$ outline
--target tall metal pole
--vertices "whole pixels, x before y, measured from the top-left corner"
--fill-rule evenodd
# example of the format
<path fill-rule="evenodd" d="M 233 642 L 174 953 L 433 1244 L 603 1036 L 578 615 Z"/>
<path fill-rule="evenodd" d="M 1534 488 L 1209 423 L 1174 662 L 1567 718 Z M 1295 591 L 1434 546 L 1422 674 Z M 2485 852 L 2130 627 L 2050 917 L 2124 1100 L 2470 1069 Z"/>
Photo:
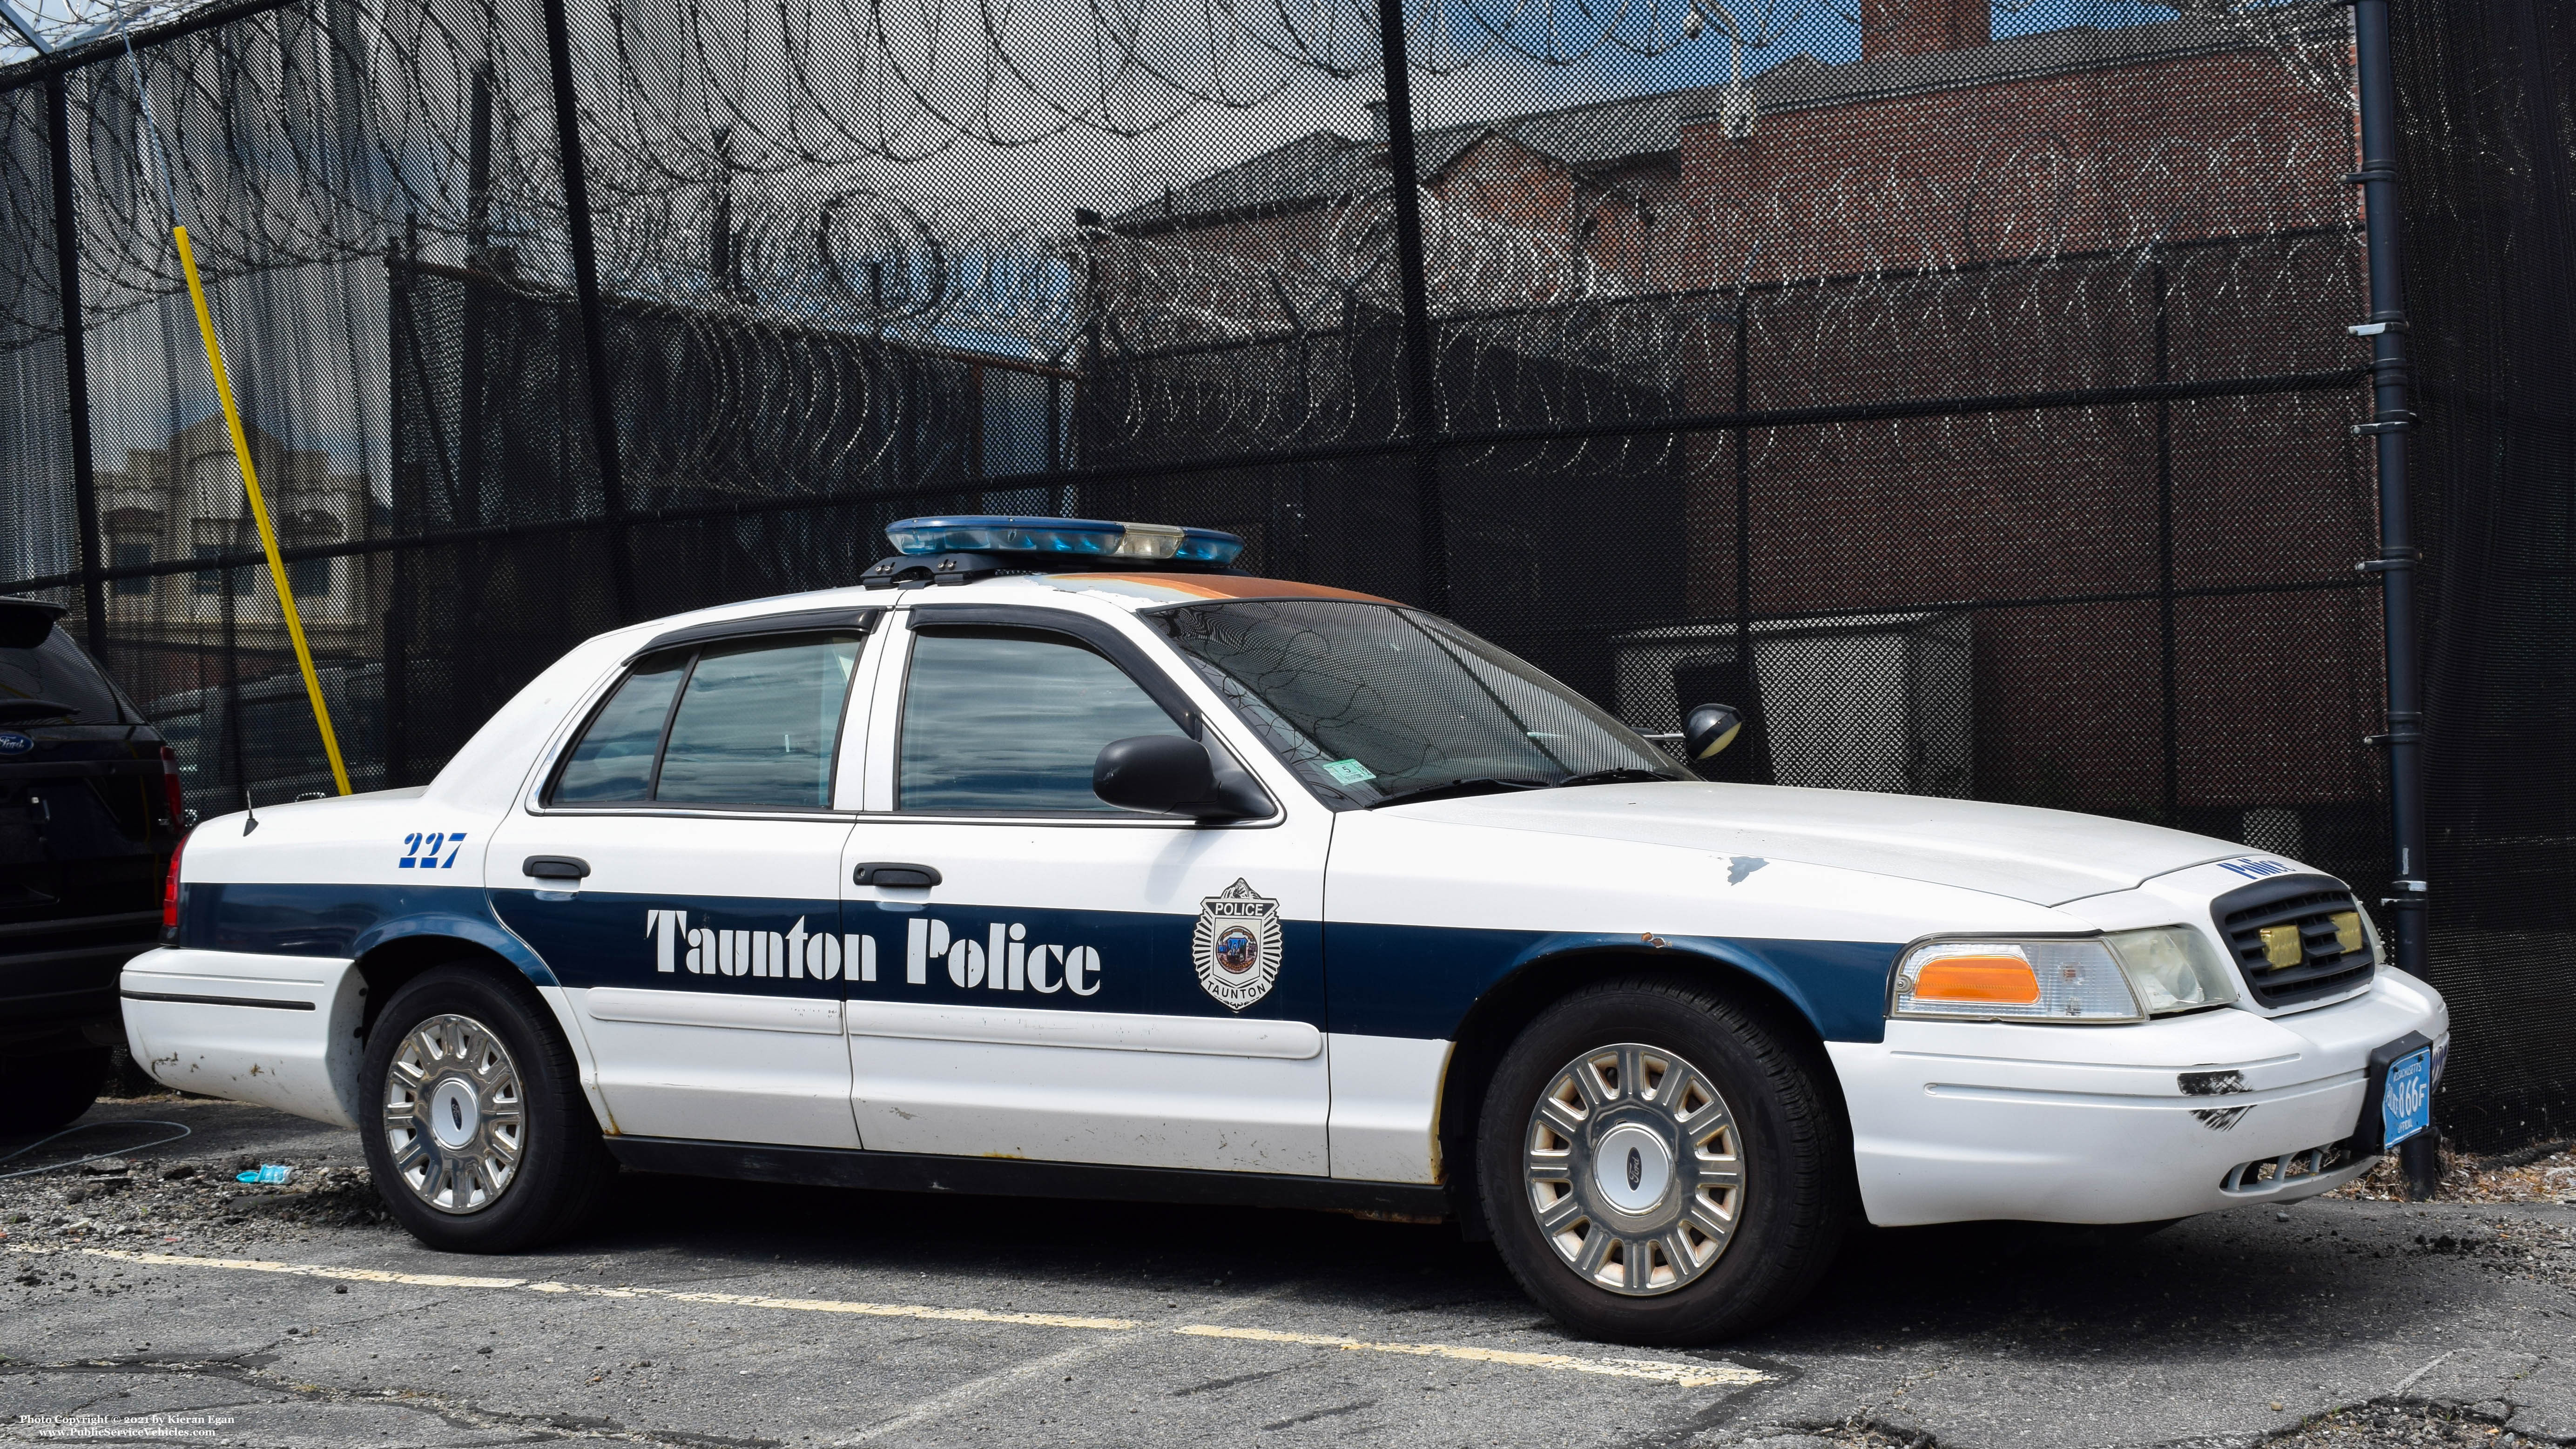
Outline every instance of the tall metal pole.
<path fill-rule="evenodd" d="M 1403 375 L 1409 430 L 1417 441 L 1414 464 L 1423 605 L 1439 613 L 1449 608 L 1445 520 L 1439 474 L 1437 397 L 1432 326 L 1428 303 L 1403 0 L 1378 0 L 1387 122 L 1387 162 L 1393 187 L 1400 303 L 1404 314 Z"/>
<path fill-rule="evenodd" d="M 2412 541 L 2406 435 L 2413 421 L 2400 250 L 2401 221 L 2395 164 L 2397 133 L 2388 0 L 2358 0 L 2355 6 L 2361 166 L 2350 178 L 2363 187 L 2371 314 L 2350 330 L 2371 340 L 2375 417 L 2355 430 L 2375 443 L 2379 491 L 2380 553 L 2359 567 L 2379 574 L 2382 586 L 2388 731 L 2378 738 L 2388 747 L 2392 834 L 2397 856 L 2393 895 L 2385 902 L 2394 920 L 2399 968 L 2421 976 L 2429 965 L 2426 835 L 2423 794 L 2423 721 L 2414 576 L 2420 553 Z M 2425 1131 L 2403 1144 L 2401 1158 L 2409 1196 L 2420 1200 L 2434 1195 L 2440 1175 L 2436 1135 Z"/>
<path fill-rule="evenodd" d="M 609 524 L 609 564 L 616 615 L 621 622 L 633 620 L 635 603 L 626 545 L 626 502 L 623 486 L 592 226 L 565 0 L 545 0 L 543 8 L 548 40 L 554 106 L 567 211 L 568 239 L 573 263 L 603 511 Z"/>
<path fill-rule="evenodd" d="M 55 251 L 66 382 L 67 419 L 77 520 L 80 536 L 82 588 L 87 646 L 94 658 L 108 658 L 107 622 L 101 571 L 106 565 L 93 462 L 77 222 L 77 199 L 70 156 L 67 83 L 58 72 L 46 78 Z"/>
<path fill-rule="evenodd" d="M 2423 801 L 2422 716 L 2414 573 L 2420 553 L 2412 543 L 2406 435 L 2411 424 L 2407 330 L 2400 259 L 2400 218 L 2395 160 L 2397 133 L 2389 32 L 2389 0 L 2358 0 L 2356 7 L 2361 166 L 2352 179 L 2363 187 L 2371 313 L 2351 330 L 2372 342 L 2375 417 L 2354 431 L 2373 439 L 2377 455 L 2380 555 L 2359 566 L 2380 576 L 2383 592 L 2388 733 L 2376 738 L 2388 747 L 2392 836 L 2396 850 L 2395 895 L 2387 903 L 2394 916 L 2399 967 L 2420 975 L 2427 965 L 2427 867 Z"/>
<path fill-rule="evenodd" d="M 2172 401 L 2161 398 L 2155 405 L 2159 634 L 2162 763 L 2159 818 L 2166 827 L 2178 828 L 2180 787 L 2177 632 L 2177 586 L 2173 462 Z M 2154 305 L 2154 382 L 2161 384 L 2171 381 L 2170 282 L 2161 238 L 2151 246 Z"/>

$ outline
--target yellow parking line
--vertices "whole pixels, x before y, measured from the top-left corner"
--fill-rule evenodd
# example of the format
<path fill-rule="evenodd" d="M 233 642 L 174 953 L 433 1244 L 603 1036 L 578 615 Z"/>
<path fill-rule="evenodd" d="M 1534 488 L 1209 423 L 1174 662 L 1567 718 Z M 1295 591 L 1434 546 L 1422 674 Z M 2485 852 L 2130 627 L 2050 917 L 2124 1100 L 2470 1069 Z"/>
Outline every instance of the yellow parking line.
<path fill-rule="evenodd" d="M 1181 1335 L 1332 1348 L 1353 1351 L 1431 1357 L 1658 1381 L 1681 1387 L 1746 1386 L 1767 1381 L 1770 1375 L 1735 1364 L 1624 1359 L 1594 1359 L 1570 1355 L 1435 1344 L 1372 1342 L 1337 1336 L 1191 1324 L 1172 1331 Z"/>
<path fill-rule="evenodd" d="M 1005 1324 L 1097 1331 L 1127 1331 L 1149 1326 L 1133 1319 L 632 1287 L 579 1284 L 511 1277 L 417 1273 L 239 1258 L 219 1258 L 91 1247 L 42 1247 L 12 1243 L 6 1251 L 23 1256 L 69 1254 L 151 1266 L 209 1268 L 333 1280 L 426 1287 L 512 1290 L 607 1299 L 651 1300 L 876 1317 Z M 1749 1386 L 1769 1381 L 1770 1374 L 1733 1363 L 1590 1357 L 1456 1345 L 1370 1341 L 1343 1336 L 1190 1323 L 1166 1330 L 1176 1335 L 1268 1344 L 1425 1357 L 1655 1382 L 1683 1388 Z"/>
<path fill-rule="evenodd" d="M 847 1301 L 625 1287 L 614 1288 L 551 1282 L 532 1282 L 524 1285 L 529 1291 L 609 1298 L 647 1298 L 683 1302 L 813 1312 L 950 1321 L 1000 1323 L 1088 1330 L 1127 1330 L 1142 1326 L 1138 1321 L 1115 1318 L 906 1305 L 889 1305 Z"/>
<path fill-rule="evenodd" d="M 334 1280 L 449 1288 L 510 1289 L 594 1297 L 663 1300 L 883 1317 L 1014 1324 L 1074 1329 L 1121 1330 L 1142 1326 L 1128 1319 L 808 1299 L 643 1288 L 581 1285 L 517 1278 L 413 1273 L 248 1259 L 228 1259 L 97 1248 L 50 1249 L 12 1246 L 11 1251 L 22 1254 L 69 1253 L 153 1266 L 215 1268 Z"/>

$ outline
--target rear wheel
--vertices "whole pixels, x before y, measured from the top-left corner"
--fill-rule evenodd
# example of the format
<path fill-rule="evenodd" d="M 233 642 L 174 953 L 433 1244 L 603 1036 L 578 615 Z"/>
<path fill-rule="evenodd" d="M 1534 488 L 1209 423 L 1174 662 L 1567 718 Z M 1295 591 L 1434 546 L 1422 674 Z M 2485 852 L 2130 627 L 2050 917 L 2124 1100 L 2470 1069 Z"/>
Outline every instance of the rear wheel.
<path fill-rule="evenodd" d="M 67 1125 L 87 1111 L 105 1083 L 108 1067 L 108 1050 L 100 1048 L 38 1055 L 0 1065 L 0 1136 L 47 1134 Z"/>
<path fill-rule="evenodd" d="M 1749 1329 L 1796 1304 L 1829 1265 L 1847 1215 L 1849 1147 L 1809 1062 L 1761 1019 L 1707 988 L 1648 976 L 1590 986 L 1550 1006 L 1519 1035 L 1490 1087 L 1479 1124 L 1478 1173 L 1484 1208 L 1502 1257 L 1529 1294 L 1569 1328 L 1588 1337 L 1640 1344 L 1695 1344 Z"/>
<path fill-rule="evenodd" d="M 363 1077 L 369 1119 L 361 1123 L 365 1150 L 380 1196 L 407 1229 L 431 1247 L 464 1252 L 510 1252 L 538 1245 L 578 1228 L 615 1169 L 579 1087 L 577 1065 L 531 991 L 477 966 L 436 967 L 397 990 L 371 1030 Z"/>

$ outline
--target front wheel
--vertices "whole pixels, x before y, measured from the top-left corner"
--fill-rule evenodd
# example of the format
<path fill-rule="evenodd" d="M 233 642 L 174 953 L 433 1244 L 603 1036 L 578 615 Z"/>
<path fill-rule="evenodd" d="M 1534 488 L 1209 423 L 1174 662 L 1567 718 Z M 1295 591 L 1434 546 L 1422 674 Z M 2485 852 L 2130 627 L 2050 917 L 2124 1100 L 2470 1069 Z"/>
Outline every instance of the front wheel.
<path fill-rule="evenodd" d="M 1499 1252 L 1526 1291 L 1569 1329 L 1589 1337 L 1636 1344 L 1693 1345 L 1749 1329 L 1796 1304 L 1828 1267 L 1846 1221 L 1850 1154 L 1846 1136 L 1808 1060 L 1758 1017 L 1707 987 L 1640 976 L 1590 986 L 1551 1005 L 1519 1035 L 1492 1082 L 1479 1122 L 1478 1185 Z"/>
<path fill-rule="evenodd" d="M 370 1032 L 363 1073 L 368 1119 L 361 1124 L 365 1152 L 380 1196 L 404 1227 L 427 1245 L 448 1251 L 498 1253 L 532 1247 L 572 1231 L 588 1215 L 614 1168 L 580 1088 L 574 1059 L 527 989 L 475 966 L 435 967 L 396 991 Z"/>

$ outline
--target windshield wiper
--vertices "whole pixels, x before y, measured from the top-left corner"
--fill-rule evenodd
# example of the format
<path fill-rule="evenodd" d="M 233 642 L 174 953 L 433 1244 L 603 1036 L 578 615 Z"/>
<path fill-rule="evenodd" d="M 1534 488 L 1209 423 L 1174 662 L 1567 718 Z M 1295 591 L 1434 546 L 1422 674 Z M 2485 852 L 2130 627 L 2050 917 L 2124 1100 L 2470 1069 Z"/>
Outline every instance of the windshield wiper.
<path fill-rule="evenodd" d="M 1374 809 L 1397 803 L 1407 803 L 1437 798 L 1503 792 L 1513 792 L 1549 788 L 1551 782 L 1539 779 L 1487 777 L 1473 777 L 1419 788 L 1387 796 L 1371 803 L 1367 808 Z"/>
<path fill-rule="evenodd" d="M 1660 771 L 1643 767 L 1618 767 L 1572 775 L 1555 783 L 1559 788 L 1601 784 L 1643 782 L 1674 782 L 1674 777 Z"/>

